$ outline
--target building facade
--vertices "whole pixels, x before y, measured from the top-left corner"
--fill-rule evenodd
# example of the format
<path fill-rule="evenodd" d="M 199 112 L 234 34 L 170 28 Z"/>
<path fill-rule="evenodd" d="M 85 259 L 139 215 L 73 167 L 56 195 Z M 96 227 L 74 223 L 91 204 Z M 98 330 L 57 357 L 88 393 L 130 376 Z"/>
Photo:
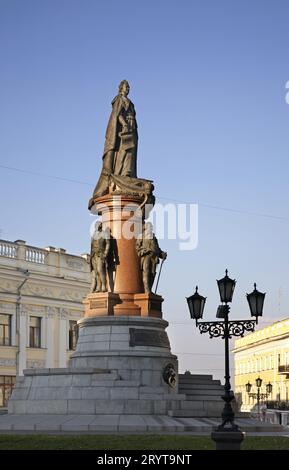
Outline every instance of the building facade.
<path fill-rule="evenodd" d="M 76 345 L 77 335 L 77 322 L 83 315 L 83 299 L 89 291 L 90 283 L 89 255 L 78 256 L 67 254 L 65 250 L 48 247 L 44 249 L 27 245 L 22 239 L 15 242 L 0 240 L 0 407 L 6 406 L 17 374 L 22 375 L 25 368 L 43 368 L 66 367 L 69 358 Z"/>
<path fill-rule="evenodd" d="M 246 390 L 246 383 L 250 382 L 252 385 L 251 393 L 257 393 L 255 382 L 259 376 L 263 382 L 259 393 L 266 393 L 266 384 L 271 383 L 273 387 L 272 392 L 266 399 L 260 400 L 261 403 L 266 401 L 275 402 L 276 406 L 281 407 L 289 407 L 289 318 L 274 323 L 270 326 L 266 327 L 235 341 L 235 347 L 233 351 L 235 358 L 235 394 L 242 411 L 249 411 L 256 408 L 256 398 L 250 398 Z"/>

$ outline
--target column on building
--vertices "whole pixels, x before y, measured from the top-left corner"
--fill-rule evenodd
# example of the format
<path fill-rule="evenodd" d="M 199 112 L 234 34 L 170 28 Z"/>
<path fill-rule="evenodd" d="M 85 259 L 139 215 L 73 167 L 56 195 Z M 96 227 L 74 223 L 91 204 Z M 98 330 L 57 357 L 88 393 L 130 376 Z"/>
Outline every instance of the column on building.
<path fill-rule="evenodd" d="M 67 365 L 67 318 L 68 310 L 66 309 L 60 309 L 59 318 L 59 350 L 58 348 L 59 354 L 59 367 L 66 367 Z"/>
<path fill-rule="evenodd" d="M 46 307 L 46 367 L 49 368 L 53 368 L 54 366 L 54 320 L 56 312 L 56 309 L 52 307 Z"/>
<path fill-rule="evenodd" d="M 27 312 L 25 308 L 20 308 L 19 323 L 19 340 L 18 338 L 19 344 L 18 365 L 18 373 L 19 375 L 23 375 L 23 370 L 27 368 L 27 356 L 26 352 L 27 342 Z"/>

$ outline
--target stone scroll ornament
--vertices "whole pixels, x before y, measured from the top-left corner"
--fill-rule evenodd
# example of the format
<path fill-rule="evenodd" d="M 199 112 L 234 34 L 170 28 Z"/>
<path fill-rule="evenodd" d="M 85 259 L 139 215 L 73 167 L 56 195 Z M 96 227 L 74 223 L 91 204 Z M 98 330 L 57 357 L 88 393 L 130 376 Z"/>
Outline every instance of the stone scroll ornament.
<path fill-rule="evenodd" d="M 143 201 L 142 205 L 149 204 L 154 205 L 155 199 L 152 193 L 154 188 L 151 180 L 142 179 L 137 177 L 137 157 L 138 137 L 136 115 L 134 105 L 128 96 L 130 90 L 129 83 L 125 80 L 120 82 L 118 95 L 112 100 L 112 109 L 106 132 L 104 149 L 102 159 L 103 163 L 101 173 L 92 197 L 89 202 L 89 211 L 93 208 L 95 200 L 107 194 L 139 196 Z"/>
<path fill-rule="evenodd" d="M 174 365 L 171 363 L 170 363 L 166 365 L 163 371 L 163 379 L 169 386 L 173 388 L 176 386 L 177 380 L 177 376 Z"/>

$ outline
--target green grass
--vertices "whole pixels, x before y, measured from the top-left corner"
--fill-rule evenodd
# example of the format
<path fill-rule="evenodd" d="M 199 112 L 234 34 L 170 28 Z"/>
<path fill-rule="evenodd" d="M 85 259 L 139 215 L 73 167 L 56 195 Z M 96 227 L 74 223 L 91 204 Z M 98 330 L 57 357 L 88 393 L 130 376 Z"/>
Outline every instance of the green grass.
<path fill-rule="evenodd" d="M 216 447 L 209 437 L 200 437 L 185 435 L 99 435 L 64 436 L 58 435 L 34 435 L 0 435 L 0 450 L 105 450 L 191 450 L 212 450 Z M 242 445 L 242 449 L 257 450 L 289 450 L 289 438 L 281 437 L 273 437 L 247 437 Z"/>

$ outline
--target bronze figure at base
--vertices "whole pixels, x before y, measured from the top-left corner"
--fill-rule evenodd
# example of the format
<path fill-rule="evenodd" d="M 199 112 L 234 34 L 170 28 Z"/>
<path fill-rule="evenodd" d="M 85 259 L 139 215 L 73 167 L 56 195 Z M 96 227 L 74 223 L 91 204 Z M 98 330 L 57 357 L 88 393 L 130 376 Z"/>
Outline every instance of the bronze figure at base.
<path fill-rule="evenodd" d="M 145 292 L 151 292 L 156 274 L 157 265 L 160 258 L 164 260 L 167 258 L 167 253 L 161 250 L 159 246 L 158 241 L 153 232 L 151 223 L 148 222 L 144 224 L 143 231 L 142 235 L 137 239 L 136 244 L 136 249 L 141 261 L 142 276 L 144 287 Z"/>

